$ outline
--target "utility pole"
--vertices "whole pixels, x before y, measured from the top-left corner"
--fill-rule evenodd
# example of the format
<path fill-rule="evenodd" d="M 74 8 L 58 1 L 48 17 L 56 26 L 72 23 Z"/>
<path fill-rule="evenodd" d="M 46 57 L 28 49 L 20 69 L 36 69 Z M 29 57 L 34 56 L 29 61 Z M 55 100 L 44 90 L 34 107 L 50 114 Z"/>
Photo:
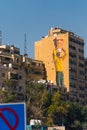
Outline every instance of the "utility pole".
<path fill-rule="evenodd" d="M 0 30 L 0 45 L 2 45 L 2 32 Z"/>
<path fill-rule="evenodd" d="M 27 42 L 26 37 L 26 32 L 24 35 L 24 55 L 26 60 L 27 55 L 27 51 L 26 42 Z M 24 89 L 24 100 L 26 103 L 26 84 L 25 82 Z M 26 62 L 26 61 L 25 60 L 25 62 Z"/>
<path fill-rule="evenodd" d="M 24 55 L 28 54 L 27 53 L 27 51 L 26 42 L 27 42 L 26 37 L 26 32 L 24 35 Z"/>

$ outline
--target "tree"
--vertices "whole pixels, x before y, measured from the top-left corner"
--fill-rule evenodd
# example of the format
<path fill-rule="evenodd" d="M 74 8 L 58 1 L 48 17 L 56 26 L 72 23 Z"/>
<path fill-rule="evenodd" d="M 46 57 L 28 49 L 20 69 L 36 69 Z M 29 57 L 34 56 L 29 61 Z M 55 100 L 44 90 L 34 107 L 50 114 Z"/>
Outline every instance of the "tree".
<path fill-rule="evenodd" d="M 83 130 L 82 127 L 82 125 L 79 120 L 75 120 L 71 126 L 71 129 L 76 130 Z"/>
<path fill-rule="evenodd" d="M 87 122 L 87 106 L 83 106 L 85 107 L 82 107 L 81 112 L 82 118 L 82 122 Z"/>
<path fill-rule="evenodd" d="M 50 125 L 57 124 L 55 125 L 60 125 L 64 124 L 64 121 L 68 111 L 69 106 L 68 102 L 65 102 L 62 97 L 60 93 L 58 92 L 57 92 L 53 95 L 52 100 L 52 102 L 49 107 L 48 112 L 48 117 L 50 117 L 52 122 L 51 121 L 52 124 Z"/>
<path fill-rule="evenodd" d="M 82 125 L 81 125 L 83 118 L 81 111 L 82 111 L 82 106 L 79 104 L 75 102 L 71 103 L 70 101 L 70 107 L 69 107 L 66 119 L 66 123 L 65 124 L 67 128 L 68 126 L 68 129 L 77 129 L 78 127 L 78 130 L 80 130 L 80 127 L 82 130 Z"/>
<path fill-rule="evenodd" d="M 17 94 L 16 93 L 14 94 L 9 90 L 10 91 L 6 90 L 2 91 L 2 89 L 0 89 L 0 103 L 6 103 L 13 102 L 17 102 L 16 98 L 17 100 Z"/>
<path fill-rule="evenodd" d="M 26 89 L 26 97 L 27 101 L 26 99 L 27 109 L 28 121 L 28 123 L 31 118 L 42 119 L 43 117 L 42 107 L 46 99 L 47 95 L 47 91 L 44 85 L 42 84 L 35 83 L 31 82 L 29 82 L 29 84 L 25 87 Z"/>

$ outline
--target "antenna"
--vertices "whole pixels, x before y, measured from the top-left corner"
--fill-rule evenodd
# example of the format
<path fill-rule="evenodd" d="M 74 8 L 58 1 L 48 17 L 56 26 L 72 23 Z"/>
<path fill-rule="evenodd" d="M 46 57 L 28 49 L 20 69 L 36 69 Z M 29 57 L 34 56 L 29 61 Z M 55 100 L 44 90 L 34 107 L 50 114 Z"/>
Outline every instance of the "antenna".
<path fill-rule="evenodd" d="M 26 32 L 24 35 L 24 55 L 28 54 L 27 53 L 27 51 L 26 42 L 27 42 L 26 37 Z"/>
<path fill-rule="evenodd" d="M 0 46 L 2 43 L 2 32 L 0 30 Z"/>

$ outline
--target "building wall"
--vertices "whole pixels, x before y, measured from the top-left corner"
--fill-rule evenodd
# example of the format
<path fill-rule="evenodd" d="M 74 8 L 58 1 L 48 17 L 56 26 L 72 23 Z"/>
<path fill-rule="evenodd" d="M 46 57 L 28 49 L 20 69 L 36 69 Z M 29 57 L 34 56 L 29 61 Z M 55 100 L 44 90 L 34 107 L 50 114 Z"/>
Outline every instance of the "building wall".
<path fill-rule="evenodd" d="M 40 41 L 35 43 L 35 59 L 38 60 L 42 60 L 44 63 L 46 67 L 47 75 L 47 80 L 53 80 L 55 83 L 55 70 L 54 72 L 55 69 L 53 60 L 52 55 L 53 47 L 54 49 L 53 41 L 52 37 L 48 38 L 49 37 L 45 38 L 44 38 Z"/>
<path fill-rule="evenodd" d="M 79 103 L 80 101 L 82 105 L 84 103 L 85 93 L 85 73 L 84 58 L 84 40 L 79 37 L 77 37 L 77 36 L 73 34 L 72 36 L 70 33 L 69 38 L 69 58 L 70 56 L 69 60 L 70 74 L 69 73 L 70 77 L 70 93 L 71 91 L 70 96 L 70 98 L 73 100 L 79 100 Z"/>
<path fill-rule="evenodd" d="M 52 80 L 55 85 L 56 83 L 56 78 L 55 67 L 53 59 L 53 49 L 55 48 L 53 40 L 55 37 L 56 36 L 51 35 L 53 36 L 50 36 L 43 38 L 39 41 L 35 42 L 35 59 L 40 60 L 42 60 L 44 63 L 46 67 L 47 75 L 47 80 Z M 67 89 L 69 92 L 69 49 L 68 51 L 69 47 L 68 38 L 68 33 L 64 33 L 66 34 L 61 34 L 56 37 L 60 37 L 64 38 L 64 42 L 63 47 L 66 51 L 67 54 L 65 59 L 63 63 L 64 75 L 64 83 L 66 87 L 67 85 Z"/>
<path fill-rule="evenodd" d="M 0 45 L 0 80 L 1 78 L 0 83 L 0 89 L 7 89 L 9 88 L 15 92 L 17 92 L 21 94 L 22 93 L 24 93 L 26 84 L 27 83 L 30 81 L 34 80 L 37 81 L 41 79 L 46 79 L 46 75 L 45 66 L 42 61 L 38 61 L 33 59 L 31 59 L 27 56 L 20 55 L 20 49 L 15 47 L 15 46 L 11 45 L 13 46 L 5 45 Z"/>
<path fill-rule="evenodd" d="M 68 31 L 57 28 L 50 30 L 48 36 L 44 37 L 39 41 L 36 41 L 35 44 L 35 59 L 40 60 L 41 60 L 45 63 L 47 74 L 47 80 L 53 80 L 53 83 L 57 84 L 56 83 L 55 72 L 55 68 L 52 55 L 54 47 L 53 39 L 56 37 L 62 37 L 64 40 L 63 48 L 66 50 L 67 54 L 67 55 L 64 61 L 64 82 L 65 86 L 69 92 L 69 96 L 70 100 L 74 100 L 75 101 L 77 100 L 80 104 L 84 104 L 85 102 L 85 75 L 84 52 L 84 40 L 73 33 Z"/>
<path fill-rule="evenodd" d="M 87 105 L 87 58 L 85 58 L 85 101 Z"/>
<path fill-rule="evenodd" d="M 48 130 L 65 130 L 65 126 L 54 126 L 52 127 L 48 127 Z"/>

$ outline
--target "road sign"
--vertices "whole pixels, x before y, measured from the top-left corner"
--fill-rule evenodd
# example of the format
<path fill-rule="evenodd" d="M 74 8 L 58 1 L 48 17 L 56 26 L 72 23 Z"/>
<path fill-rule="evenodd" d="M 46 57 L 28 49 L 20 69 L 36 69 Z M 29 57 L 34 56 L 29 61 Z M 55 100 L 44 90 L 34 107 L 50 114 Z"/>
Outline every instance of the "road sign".
<path fill-rule="evenodd" d="M 0 130 L 26 130 L 26 110 L 25 103 L 6 103 L 4 104 L 0 104 Z"/>

